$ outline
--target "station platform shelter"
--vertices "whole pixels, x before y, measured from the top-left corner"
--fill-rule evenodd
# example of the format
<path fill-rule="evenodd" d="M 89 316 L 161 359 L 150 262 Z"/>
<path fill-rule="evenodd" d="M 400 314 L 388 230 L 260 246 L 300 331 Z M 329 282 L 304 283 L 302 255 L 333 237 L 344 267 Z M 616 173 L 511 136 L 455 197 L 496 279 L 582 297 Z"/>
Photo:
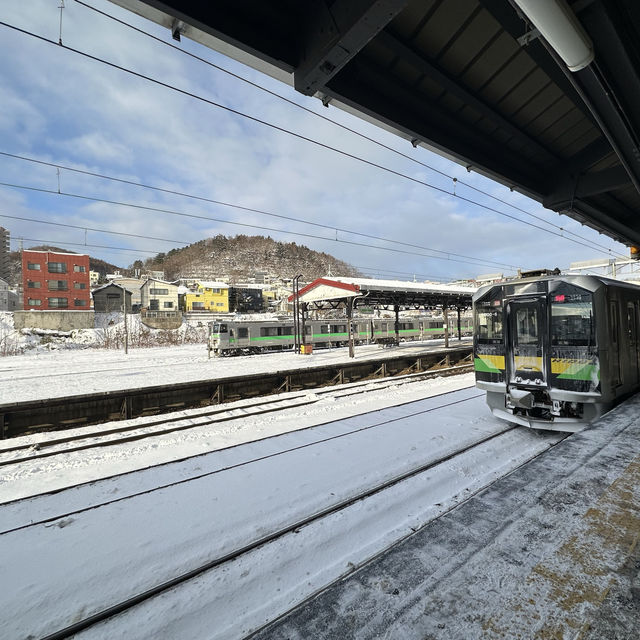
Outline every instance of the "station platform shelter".
<path fill-rule="evenodd" d="M 393 310 L 395 314 L 395 329 L 396 341 L 399 341 L 399 314 L 401 310 L 432 310 L 441 312 L 444 318 L 445 346 L 448 346 L 449 332 L 448 316 L 450 311 L 457 312 L 457 334 L 461 336 L 461 313 L 472 308 L 472 297 L 477 288 L 457 285 L 344 277 L 319 278 L 301 288 L 297 288 L 297 283 L 294 279 L 294 292 L 289 298 L 289 302 L 293 303 L 296 326 L 304 324 L 310 310 L 329 310 L 344 309 L 350 322 L 354 311 L 359 308 Z M 354 350 L 350 344 L 350 354 Z M 299 328 L 296 332 L 303 335 Z"/>

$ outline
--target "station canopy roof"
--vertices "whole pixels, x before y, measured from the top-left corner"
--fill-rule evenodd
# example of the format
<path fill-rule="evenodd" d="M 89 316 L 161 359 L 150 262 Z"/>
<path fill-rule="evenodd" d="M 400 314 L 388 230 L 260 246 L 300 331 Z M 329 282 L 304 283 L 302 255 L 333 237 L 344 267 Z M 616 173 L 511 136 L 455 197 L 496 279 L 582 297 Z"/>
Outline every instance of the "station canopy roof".
<path fill-rule="evenodd" d="M 298 296 L 301 303 L 311 304 L 317 308 L 337 307 L 353 298 L 354 307 L 376 307 L 437 308 L 445 305 L 462 309 L 471 307 L 472 296 L 477 288 L 444 284 L 345 277 L 336 277 L 331 279 L 319 278 L 300 289 Z M 293 301 L 296 295 L 291 295 L 288 301 Z"/>
<path fill-rule="evenodd" d="M 397 134 L 412 145 L 426 147 L 535 200 L 554 211 L 562 212 L 628 245 L 640 247 L 640 4 L 637 0 L 383 0 L 209 0 L 111 0 L 166 27 L 175 39 L 190 38 L 289 84 L 306 96 L 317 96 L 325 106 L 338 106 Z"/>

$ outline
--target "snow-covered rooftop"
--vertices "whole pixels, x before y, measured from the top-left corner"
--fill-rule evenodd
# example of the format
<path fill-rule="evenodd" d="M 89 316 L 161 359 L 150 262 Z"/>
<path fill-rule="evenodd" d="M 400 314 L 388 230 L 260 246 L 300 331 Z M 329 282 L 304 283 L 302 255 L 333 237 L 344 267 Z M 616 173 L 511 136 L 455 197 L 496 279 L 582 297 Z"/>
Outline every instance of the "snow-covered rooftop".
<path fill-rule="evenodd" d="M 328 279 L 358 286 L 362 289 L 390 290 L 399 291 L 417 291 L 430 293 L 434 292 L 459 293 L 472 295 L 477 289 L 476 287 L 465 287 L 458 285 L 454 285 L 425 282 L 413 282 L 397 280 L 389 280 L 362 278 L 356 278 L 348 276 L 344 276 L 336 277 L 332 276 L 326 278 Z"/>

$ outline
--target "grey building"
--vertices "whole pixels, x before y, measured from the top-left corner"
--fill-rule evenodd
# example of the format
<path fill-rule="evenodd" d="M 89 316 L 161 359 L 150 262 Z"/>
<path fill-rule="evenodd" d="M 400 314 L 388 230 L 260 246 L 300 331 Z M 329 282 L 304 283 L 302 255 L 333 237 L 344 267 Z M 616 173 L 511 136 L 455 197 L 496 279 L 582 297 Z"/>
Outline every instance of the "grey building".
<path fill-rule="evenodd" d="M 9 275 L 10 267 L 10 259 L 9 255 L 10 251 L 10 232 L 6 229 L 0 226 L 0 277 L 7 282 L 9 282 L 10 274 Z"/>
<path fill-rule="evenodd" d="M 19 295 L 14 291 L 10 290 L 7 282 L 0 278 L 0 311 L 16 311 L 19 307 Z"/>
<path fill-rule="evenodd" d="M 115 311 L 124 311 L 123 304 L 126 298 L 127 312 L 130 313 L 132 308 L 132 296 L 131 291 L 115 283 L 110 283 L 96 289 L 92 293 L 94 304 L 94 313 L 107 313 Z"/>

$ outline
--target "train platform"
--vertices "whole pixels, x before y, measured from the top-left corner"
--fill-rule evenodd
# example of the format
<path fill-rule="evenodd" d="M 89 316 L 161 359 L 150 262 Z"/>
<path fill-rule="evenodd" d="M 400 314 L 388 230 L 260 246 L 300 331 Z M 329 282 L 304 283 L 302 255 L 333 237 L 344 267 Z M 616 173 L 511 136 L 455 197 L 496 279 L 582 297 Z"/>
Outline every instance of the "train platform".
<path fill-rule="evenodd" d="M 637 637 L 640 620 L 640 395 L 636 395 L 582 432 L 573 435 L 420 530 L 388 552 L 372 560 L 254 637 L 264 640 L 333 639 L 490 639 L 625 640 Z"/>

